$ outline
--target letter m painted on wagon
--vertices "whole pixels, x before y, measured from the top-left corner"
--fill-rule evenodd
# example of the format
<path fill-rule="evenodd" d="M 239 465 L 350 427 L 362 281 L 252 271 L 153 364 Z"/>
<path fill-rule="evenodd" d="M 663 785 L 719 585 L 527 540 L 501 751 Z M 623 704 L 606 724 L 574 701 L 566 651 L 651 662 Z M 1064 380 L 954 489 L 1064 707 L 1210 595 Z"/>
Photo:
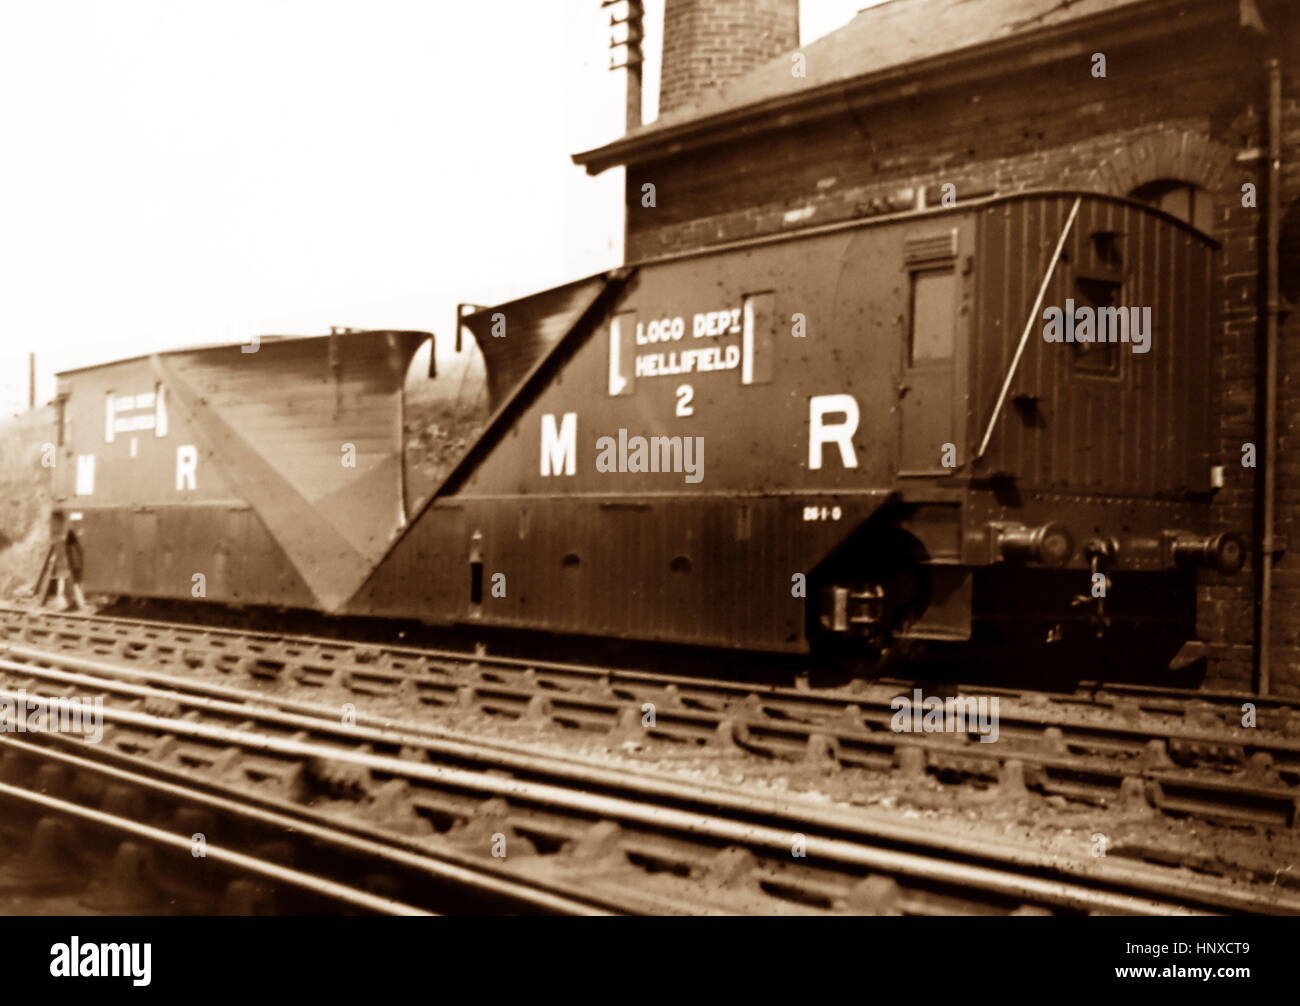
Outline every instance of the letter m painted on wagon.
<path fill-rule="evenodd" d="M 576 413 L 569 412 L 564 414 L 558 430 L 554 414 L 543 414 L 541 418 L 541 449 L 540 472 L 543 477 L 555 474 L 574 475 L 576 470 Z"/>

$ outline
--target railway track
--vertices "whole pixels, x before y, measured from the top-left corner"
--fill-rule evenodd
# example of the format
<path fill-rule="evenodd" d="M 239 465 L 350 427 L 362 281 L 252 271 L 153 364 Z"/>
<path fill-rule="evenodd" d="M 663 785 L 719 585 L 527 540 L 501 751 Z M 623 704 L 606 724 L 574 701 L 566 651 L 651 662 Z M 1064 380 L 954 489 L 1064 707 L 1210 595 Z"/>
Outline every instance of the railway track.
<path fill-rule="evenodd" d="M 621 668 L 358 641 L 327 637 L 264 632 L 29 608 L 0 603 L 0 634 L 10 638 L 105 654 L 137 655 L 164 662 L 178 659 L 271 678 L 295 676 L 308 683 L 341 671 L 372 679 L 377 687 L 411 678 L 423 690 L 435 690 L 430 676 L 467 667 L 493 674 L 498 685 L 542 676 L 552 689 L 586 684 L 615 687 L 658 686 L 684 700 L 751 701 L 751 695 L 810 714 L 821 708 L 840 713 L 847 704 L 867 702 L 917 685 L 913 679 L 887 678 L 836 688 L 787 687 Z M 1099 680 L 1082 683 L 1071 693 L 948 682 L 945 686 L 957 692 L 1023 700 L 1043 708 L 1159 718 L 1204 727 L 1239 724 L 1244 704 L 1255 707 L 1259 729 L 1300 738 L 1300 698 L 1261 696 L 1246 692 L 1185 689 Z M 508 705 L 514 697 L 504 690 L 497 698 Z"/>
<path fill-rule="evenodd" d="M 0 803 L 7 808 L 0 831 L 9 854 L 0 859 L 0 896 L 69 898 L 91 911 L 155 914 L 268 914 L 273 913 L 422 915 L 465 911 L 558 914 L 607 914 L 603 905 L 558 896 L 535 884 L 505 878 L 480 863 L 457 863 L 404 848 L 379 832 L 368 834 L 315 815 L 290 802 L 260 800 L 239 788 L 167 769 L 153 758 L 132 758 L 85 743 L 68 744 L 65 737 L 41 744 L 0 734 Z"/>
<path fill-rule="evenodd" d="M 916 682 L 881 682 L 819 691 L 620 669 L 207 628 L 156 622 L 0 608 L 0 628 L 15 658 L 103 672 L 109 665 L 83 662 L 95 657 L 218 681 L 239 680 L 269 690 L 281 686 L 349 695 L 396 709 L 419 706 L 453 715 L 473 712 L 625 738 L 691 745 L 716 745 L 782 760 L 816 759 L 830 765 L 961 781 L 979 786 L 1024 785 L 1045 796 L 1101 805 L 1121 803 L 1218 823 L 1291 830 L 1300 822 L 1300 716 L 1286 701 L 1219 692 L 1211 695 L 1129 686 L 1093 686 L 1083 693 L 1063 695 L 985 688 L 980 695 L 998 699 L 998 743 L 981 743 L 973 729 L 955 733 L 904 733 L 893 729 L 896 697 L 909 694 Z M 1244 702 L 1255 702 L 1256 728 L 1236 725 Z M 946 694 L 974 696 L 974 689 L 951 686 Z"/>
<path fill-rule="evenodd" d="M 916 914 L 1300 912 L 1300 897 L 1290 890 L 1252 891 L 1183 870 L 1109 860 L 1073 860 L 928 828 L 909 827 L 877 814 L 850 812 L 791 797 L 766 797 L 718 784 L 689 783 L 664 774 L 610 769 L 576 757 L 552 755 L 505 742 L 490 743 L 412 722 L 346 723 L 335 706 L 302 702 L 131 667 L 114 674 L 67 670 L 7 658 L 0 667 L 8 682 L 0 696 L 79 692 L 103 695 L 106 735 L 99 746 L 61 734 L 41 735 L 42 746 L 85 760 L 91 746 L 117 770 L 165 775 L 158 783 L 227 787 L 219 796 L 320 828 L 342 830 L 418 857 L 459 858 L 460 868 L 491 866 L 502 882 L 544 886 L 548 895 L 593 909 L 641 912 L 874 912 Z"/>
<path fill-rule="evenodd" d="M 2 828 L 10 853 L 0 861 L 0 893 L 9 898 L 78 896 L 79 904 L 91 911 L 132 911 L 150 914 L 262 912 L 277 901 L 283 910 L 315 912 L 340 911 L 382 914 L 425 914 L 419 907 L 330 879 L 319 848 L 332 837 L 325 831 L 303 832 L 296 820 L 260 814 L 236 801 L 221 798 L 197 788 L 166 784 L 147 768 L 125 769 L 13 739 L 0 737 L 0 802 L 6 810 Z M 284 865 L 298 851 L 284 836 L 313 844 L 314 870 Z M 229 836 L 231 845 L 208 844 L 207 834 Z"/>

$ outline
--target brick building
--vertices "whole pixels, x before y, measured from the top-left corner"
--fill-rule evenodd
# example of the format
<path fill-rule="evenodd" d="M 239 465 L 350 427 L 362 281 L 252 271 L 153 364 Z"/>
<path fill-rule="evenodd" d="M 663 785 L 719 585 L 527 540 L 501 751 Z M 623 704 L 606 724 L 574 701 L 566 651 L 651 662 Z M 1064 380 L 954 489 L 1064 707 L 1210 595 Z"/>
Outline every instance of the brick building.
<path fill-rule="evenodd" d="M 574 155 L 591 173 L 626 165 L 626 257 L 631 261 L 860 217 L 919 209 L 941 201 L 1038 188 L 1080 189 L 1141 198 L 1194 223 L 1220 242 L 1213 283 L 1216 389 L 1212 422 L 1225 479 L 1213 502 L 1223 525 L 1247 530 L 1255 544 L 1249 572 L 1230 582 L 1206 574 L 1200 585 L 1200 635 L 1211 643 L 1210 684 L 1300 694 L 1300 459 L 1293 450 L 1300 432 L 1300 318 L 1293 309 L 1300 296 L 1300 5 L 1288 0 L 887 0 L 826 37 L 796 50 L 797 0 L 666 0 L 662 116 L 604 147 Z M 1257 445 L 1257 467 L 1242 465 L 1246 443 Z M 645 184 L 655 185 L 655 206 L 642 205 Z M 1271 274 L 1277 286 L 1276 312 L 1270 312 Z M 1270 143 L 1280 155 L 1272 173 Z"/>

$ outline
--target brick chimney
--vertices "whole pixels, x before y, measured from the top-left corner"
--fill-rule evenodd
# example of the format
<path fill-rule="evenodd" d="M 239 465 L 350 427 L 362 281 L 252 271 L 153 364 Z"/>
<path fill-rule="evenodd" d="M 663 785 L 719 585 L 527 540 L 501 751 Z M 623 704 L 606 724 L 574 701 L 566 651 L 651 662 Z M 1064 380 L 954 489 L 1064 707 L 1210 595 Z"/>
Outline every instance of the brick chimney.
<path fill-rule="evenodd" d="M 799 40 L 798 0 L 665 0 L 659 115 L 663 115 L 696 102 L 713 89 L 798 46 Z"/>

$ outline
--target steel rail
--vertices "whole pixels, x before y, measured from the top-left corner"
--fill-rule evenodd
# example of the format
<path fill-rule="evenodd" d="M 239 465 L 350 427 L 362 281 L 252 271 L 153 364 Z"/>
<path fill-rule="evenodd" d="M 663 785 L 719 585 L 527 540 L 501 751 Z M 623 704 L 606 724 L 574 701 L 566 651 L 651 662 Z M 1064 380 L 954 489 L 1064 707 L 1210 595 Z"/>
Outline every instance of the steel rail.
<path fill-rule="evenodd" d="M 402 902 L 382 897 L 281 865 L 211 844 L 205 844 L 205 857 L 238 870 L 358 908 L 380 914 L 413 916 L 434 914 Z M 36 806 L 64 817 L 69 817 L 109 829 L 114 832 L 142 839 L 151 844 L 190 854 L 192 847 L 192 839 L 126 818 L 49 796 L 41 793 L 0 782 L 0 798 Z"/>
<path fill-rule="evenodd" d="M 203 789 L 171 782 L 145 771 L 132 771 L 99 760 L 0 735 L 0 746 L 32 755 L 40 759 L 95 774 L 240 819 L 310 837 L 327 844 L 426 874 L 435 879 L 561 914 L 611 914 L 602 907 L 542 890 L 517 880 L 497 876 L 482 868 L 471 868 L 444 860 L 432 852 L 415 852 L 391 843 L 361 836 L 295 809 L 292 814 L 270 809 L 210 792 L 211 783 L 205 783 Z M 414 906 L 400 906 L 411 910 L 404 914 L 437 914 Z M 184 850 L 190 849 L 190 838 L 183 838 Z M 266 873 L 268 879 L 281 879 L 278 874 Z M 390 900 L 376 898 L 374 903 Z M 368 907 L 359 901 L 357 907 Z"/>
<path fill-rule="evenodd" d="M 78 622 L 103 628 L 151 630 L 180 637 L 162 642 L 141 642 L 141 647 L 165 645 L 180 650 L 197 645 L 193 636 L 234 640 L 246 646 L 260 645 L 269 648 L 260 655 L 273 662 L 311 662 L 300 655 L 287 655 L 284 650 L 291 647 L 318 648 L 322 651 L 352 651 L 381 659 L 355 668 L 360 673 L 387 673 L 383 660 L 395 658 L 525 672 L 530 670 L 612 685 L 641 683 L 737 697 L 755 696 L 811 704 L 843 705 L 858 700 L 851 688 L 816 690 L 760 683 L 550 660 L 539 660 L 437 648 L 427 648 L 318 636 L 288 634 L 79 613 L 38 611 L 0 603 L 0 615 L 47 622 Z M 1225 690 L 1190 690 L 1157 685 L 1083 681 L 1076 692 L 1034 691 L 966 682 L 948 682 L 959 690 L 1010 698 L 1027 695 L 1056 704 L 1073 704 L 1083 701 L 1103 709 L 1094 697 L 1110 694 L 1136 700 L 1144 698 L 1179 703 L 1232 706 L 1239 716 L 1241 704 L 1249 702 L 1261 709 L 1289 712 L 1300 708 L 1300 699 Z M 874 684 L 911 689 L 920 683 L 912 679 L 880 678 Z M 113 640 L 121 646 L 132 642 L 120 634 Z M 255 659 L 257 651 L 242 655 Z M 234 660 L 234 652 L 221 651 Z"/>
<path fill-rule="evenodd" d="M 790 822 L 800 834 L 819 826 L 832 834 L 847 833 L 879 842 L 887 836 L 937 850 L 949 860 L 955 855 L 987 859 L 995 855 L 991 843 L 945 838 L 834 811 L 792 800 L 759 799 L 715 785 L 701 786 L 599 770 L 575 773 L 573 764 L 552 765 L 546 757 L 535 757 L 522 766 L 501 764 L 495 755 L 496 768 L 555 770 L 570 783 L 577 777 L 585 784 L 617 785 L 636 799 L 574 790 L 546 783 L 502 778 L 491 770 L 480 772 L 429 765 L 342 748 L 123 710 L 105 710 L 106 717 L 160 734 L 198 738 L 225 747 L 234 746 L 300 760 L 318 758 L 348 764 L 381 774 L 559 808 L 568 812 L 627 822 L 654 829 L 668 826 L 725 841 L 745 841 L 788 851 L 791 831 L 663 806 L 664 799 L 682 799 L 744 816 L 760 813 L 767 819 Z M 839 840 L 808 836 L 808 850 L 850 865 L 879 869 L 919 867 L 917 860 L 892 859 L 879 850 L 853 851 L 857 847 Z M 1257 901 L 1205 885 L 1189 885 L 1185 879 L 1163 892 L 1183 901 L 1215 901 L 1231 910 L 1259 909 Z M 1074 871 L 1082 883 L 1152 884 L 1156 875 L 1132 870 L 1109 871 L 1108 866 Z M 1052 902 L 1070 907 L 1091 904 L 1094 910 L 1143 910 L 1143 898 L 1107 896 L 1089 903 L 1082 892 L 1097 893 L 1084 886 L 1076 899 Z M 1052 857 L 1030 856 L 1003 848 L 996 852 L 1018 868 L 1070 873 L 1070 866 Z M 1008 896 L 1027 895 L 1048 899 L 1065 898 L 1062 887 L 995 884 L 993 889 Z M 936 867 L 919 875 L 961 885 L 963 875 Z M 1300 912 L 1300 904 L 1280 899 L 1275 907 Z M 970 874 L 983 880 L 994 881 L 985 874 Z"/>
<path fill-rule="evenodd" d="M 781 745 L 781 733 L 802 732 L 805 739 L 793 747 L 804 752 L 811 736 L 835 737 L 834 757 L 848 765 L 872 755 L 891 759 L 908 747 L 922 750 L 940 768 L 945 759 L 984 763 L 993 776 L 1010 760 L 1063 777 L 1104 780 L 1102 793 L 1118 794 L 1124 778 L 1144 778 L 1181 796 L 1160 796 L 1156 806 L 1173 812 L 1285 827 L 1295 825 L 1300 790 L 1248 772 L 1233 780 L 1200 777 L 1148 752 L 1152 733 L 1134 728 L 1095 728 L 1104 735 L 1120 732 L 1136 743 L 1119 751 L 1137 758 L 1136 764 L 1116 763 L 1101 755 L 1067 755 L 1064 735 L 1056 753 L 961 743 L 950 738 L 824 726 L 791 726 L 788 722 L 766 723 L 737 721 L 735 727 L 742 748 Z M 484 742 L 445 728 L 358 714 L 354 723 L 344 723 L 336 710 L 321 705 L 260 695 L 225 686 L 196 683 L 189 679 L 20 647 L 9 647 L 9 652 L 25 658 L 84 668 L 88 675 L 0 659 L 0 670 L 90 688 L 105 687 L 103 675 L 167 684 L 173 691 L 121 683 L 110 685 L 119 694 L 173 701 L 240 720 L 255 712 L 262 720 L 289 729 L 329 730 L 333 735 L 353 741 L 401 747 L 419 743 L 444 756 L 472 757 Z M 1166 732 L 1166 739 L 1222 747 L 1256 748 L 1271 758 L 1278 754 L 1296 760 L 1300 742 L 1251 742 L 1190 731 Z M 510 742 L 490 741 L 488 747 L 503 754 L 511 750 Z M 700 712 L 712 730 L 721 721 Z M 1058 790 L 1078 789 L 1077 783 L 1056 785 Z M 527 758 L 527 748 L 515 745 L 515 753 Z M 1073 743 L 1086 746 L 1086 741 L 1076 736 Z M 1079 733 L 1091 728 L 1074 725 Z"/>

